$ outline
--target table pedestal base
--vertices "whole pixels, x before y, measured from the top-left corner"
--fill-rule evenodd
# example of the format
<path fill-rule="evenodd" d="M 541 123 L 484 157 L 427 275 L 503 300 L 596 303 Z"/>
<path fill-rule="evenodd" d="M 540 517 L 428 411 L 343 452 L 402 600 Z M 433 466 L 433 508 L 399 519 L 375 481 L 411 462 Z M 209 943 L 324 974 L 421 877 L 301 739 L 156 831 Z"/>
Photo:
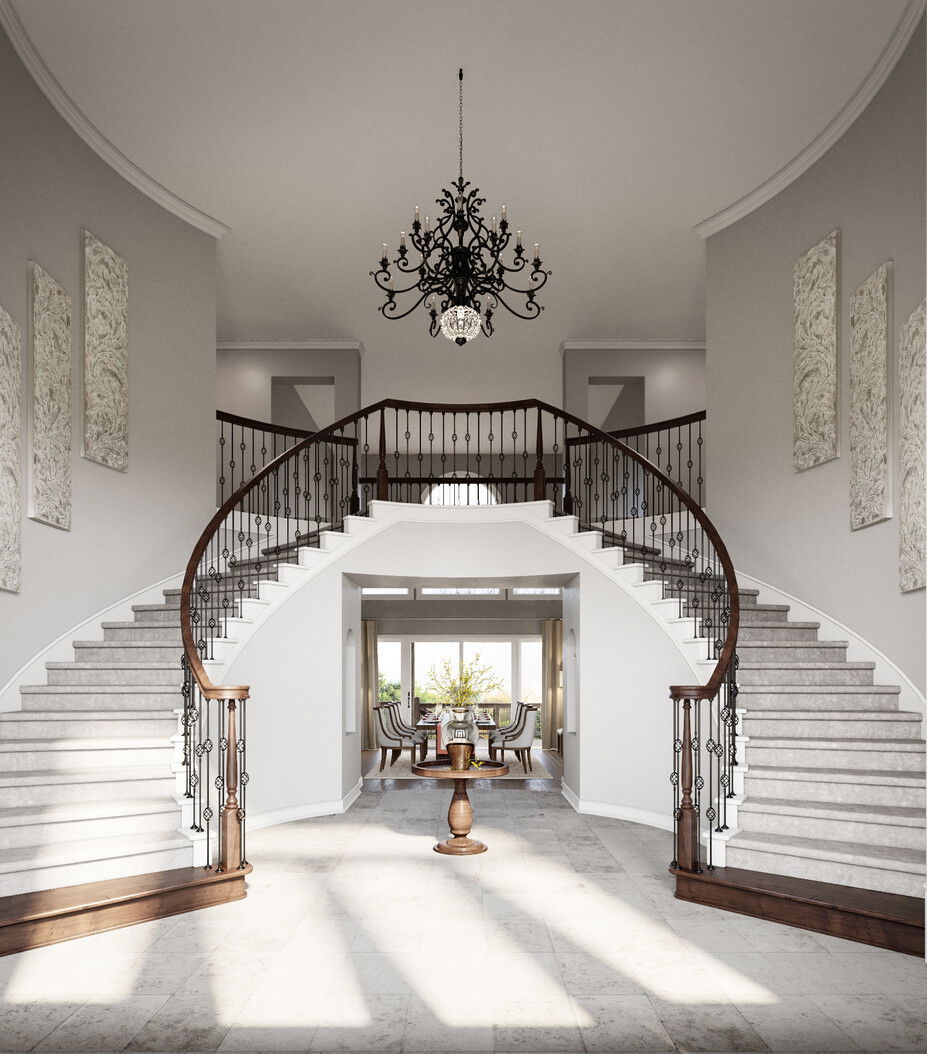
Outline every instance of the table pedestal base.
<path fill-rule="evenodd" d="M 434 847 L 434 851 L 446 855 L 474 855 L 487 851 L 487 846 L 482 842 L 465 837 L 456 837 L 437 843 Z"/>
<path fill-rule="evenodd" d="M 487 846 L 481 842 L 468 838 L 472 825 L 473 813 L 467 790 L 467 779 L 455 777 L 453 794 L 448 813 L 448 824 L 453 837 L 434 846 L 434 851 L 448 855 L 474 855 L 487 851 Z"/>

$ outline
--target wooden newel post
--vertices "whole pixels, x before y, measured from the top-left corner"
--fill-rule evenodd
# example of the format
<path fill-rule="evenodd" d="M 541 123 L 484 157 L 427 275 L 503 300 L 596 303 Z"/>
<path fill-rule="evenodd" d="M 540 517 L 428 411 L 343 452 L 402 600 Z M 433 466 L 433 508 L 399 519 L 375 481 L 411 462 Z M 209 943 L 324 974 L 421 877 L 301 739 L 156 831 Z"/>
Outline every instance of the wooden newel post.
<path fill-rule="evenodd" d="M 686 697 L 683 701 L 683 724 L 681 740 L 680 776 L 681 797 L 677 833 L 677 858 L 678 868 L 683 871 L 698 872 L 699 844 L 698 816 L 694 806 L 692 795 L 693 785 L 693 747 L 691 729 L 691 709 L 693 700 Z"/>
<path fill-rule="evenodd" d="M 381 412 L 379 436 L 379 462 L 376 479 L 377 500 L 389 501 L 389 478 L 386 460 L 386 440 L 385 417 L 385 408 Z"/>
<path fill-rule="evenodd" d="M 535 501 L 543 501 L 546 496 L 546 475 L 544 467 L 543 435 L 542 430 L 542 412 L 539 407 L 537 421 L 536 454 L 536 465 L 534 473 L 534 492 L 533 497 Z"/>
<path fill-rule="evenodd" d="M 238 798 L 239 780 L 238 762 L 239 744 L 236 723 L 237 699 L 246 699 L 248 695 L 219 699 L 220 704 L 225 703 L 228 712 L 225 781 L 226 799 L 220 811 L 219 824 L 219 834 L 220 850 L 218 868 L 222 872 L 239 869 L 242 862 L 242 820 L 239 814 L 240 807 Z"/>

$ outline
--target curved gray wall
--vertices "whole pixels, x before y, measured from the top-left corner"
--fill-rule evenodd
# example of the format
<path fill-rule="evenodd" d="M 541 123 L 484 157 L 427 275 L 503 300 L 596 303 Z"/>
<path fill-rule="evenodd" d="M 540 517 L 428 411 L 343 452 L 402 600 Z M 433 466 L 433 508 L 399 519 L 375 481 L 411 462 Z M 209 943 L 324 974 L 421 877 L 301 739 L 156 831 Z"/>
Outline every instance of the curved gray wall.
<path fill-rule="evenodd" d="M 21 327 L 27 351 L 27 260 L 37 260 L 72 296 L 72 529 L 66 533 L 26 519 L 24 497 L 22 592 L 0 594 L 0 685 L 7 680 L 26 660 L 75 623 L 127 595 L 182 569 L 214 503 L 215 241 L 187 225 L 130 186 L 83 143 L 53 109 L 20 62 L 6 37 L 0 35 L 0 302 Z M 124 474 L 80 458 L 82 328 L 81 227 L 88 228 L 127 260 L 129 272 L 129 471 Z M 24 442 L 22 479 L 26 487 L 26 451 Z M 24 369 L 23 410 L 28 413 Z"/>
<path fill-rule="evenodd" d="M 925 294 L 925 35 L 923 22 L 903 57 L 875 99 L 843 137 L 810 170 L 761 208 L 707 241 L 707 338 L 708 442 L 712 468 L 709 507 L 738 567 L 820 608 L 869 639 L 924 689 L 925 591 L 900 594 L 898 580 L 898 517 L 851 533 L 848 506 L 849 481 L 848 362 L 850 296 L 886 258 L 894 261 L 893 367 L 899 329 Z M 839 228 L 839 459 L 800 473 L 792 471 L 792 264 L 803 252 L 834 228 Z"/>

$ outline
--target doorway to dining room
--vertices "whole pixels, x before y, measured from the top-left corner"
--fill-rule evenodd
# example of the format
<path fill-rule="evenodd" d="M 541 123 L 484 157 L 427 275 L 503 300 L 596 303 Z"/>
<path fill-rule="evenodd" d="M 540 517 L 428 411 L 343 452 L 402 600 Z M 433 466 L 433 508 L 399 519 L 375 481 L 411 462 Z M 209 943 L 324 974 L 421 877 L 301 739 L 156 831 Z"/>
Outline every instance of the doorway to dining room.
<path fill-rule="evenodd" d="M 529 778 L 557 782 L 562 764 L 558 748 L 562 714 L 562 600 L 560 584 L 423 584 L 365 586 L 362 590 L 364 636 L 362 679 L 366 705 L 390 703 L 395 707 L 383 715 L 418 733 L 419 757 L 443 755 L 439 715 L 449 716 L 446 677 L 477 673 L 480 685 L 476 698 L 481 717 L 476 757 L 486 759 L 498 752 L 510 766 L 510 778 Z M 365 778 L 413 779 L 411 741 L 407 739 L 397 758 L 393 749 L 384 754 L 380 719 L 375 712 L 367 724 L 362 769 Z"/>

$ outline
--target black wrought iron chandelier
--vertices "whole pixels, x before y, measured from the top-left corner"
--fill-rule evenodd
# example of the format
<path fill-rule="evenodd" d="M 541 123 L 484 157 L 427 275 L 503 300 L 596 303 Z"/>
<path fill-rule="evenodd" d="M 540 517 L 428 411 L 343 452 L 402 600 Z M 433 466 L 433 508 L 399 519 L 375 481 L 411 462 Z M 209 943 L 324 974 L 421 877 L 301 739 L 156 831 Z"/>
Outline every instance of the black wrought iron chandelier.
<path fill-rule="evenodd" d="M 510 265 L 502 261 L 513 239 L 505 205 L 501 206 L 499 220 L 493 215 L 488 226 L 479 209 L 486 203 L 479 190 L 463 178 L 463 69 L 459 69 L 459 178 L 453 182 L 454 191 L 444 188 L 436 202 L 438 209 L 434 224 L 426 214 L 422 222 L 420 207 L 416 204 L 410 232 L 401 231 L 397 255 L 390 262 L 387 243 L 383 243 L 379 269 L 370 273 L 387 298 L 379 308 L 385 319 L 405 319 L 423 303 L 430 316 L 429 333 L 435 337 L 439 331 L 462 347 L 482 330 L 488 338 L 494 331 L 493 318 L 500 305 L 517 318 L 536 319 L 544 308 L 536 300 L 537 293 L 544 287 L 551 272 L 543 270 L 537 242 L 531 256 L 524 249 L 521 230 L 515 231 L 515 246 Z M 404 288 L 396 288 L 394 283 L 407 275 L 416 279 Z M 415 301 L 405 308 L 397 298 L 412 293 Z M 518 275 L 529 282 L 524 289 L 512 283 Z M 414 259 L 408 245 L 421 259 Z"/>

